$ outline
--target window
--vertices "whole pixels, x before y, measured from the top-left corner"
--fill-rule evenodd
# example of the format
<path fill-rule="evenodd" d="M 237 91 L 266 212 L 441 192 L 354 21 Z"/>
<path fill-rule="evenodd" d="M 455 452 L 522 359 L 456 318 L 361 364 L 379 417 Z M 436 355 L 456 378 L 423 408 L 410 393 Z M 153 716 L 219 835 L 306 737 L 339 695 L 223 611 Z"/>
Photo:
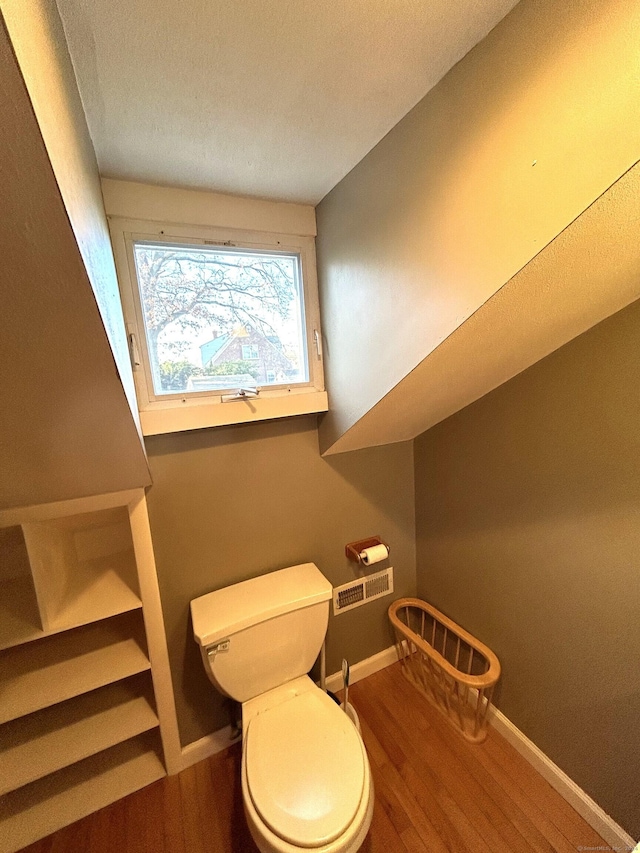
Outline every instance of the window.
<path fill-rule="evenodd" d="M 127 223 L 117 220 L 111 222 L 143 431 L 147 434 L 294 414 L 327 409 L 323 383 L 312 239 L 198 229 L 192 236 L 179 227 L 166 231 L 145 223 Z M 279 405 L 303 394 L 308 397 Z M 127 231 L 127 225 L 148 226 Z M 190 412 L 186 416 L 178 415 L 177 409 Z M 230 401 L 234 406 L 218 405 Z"/>
<path fill-rule="evenodd" d="M 259 351 L 258 346 L 252 345 L 242 345 L 242 360 L 255 360 L 259 359 Z M 275 381 L 271 380 L 267 379 L 267 381 Z M 268 370 L 267 375 L 270 373 Z"/>

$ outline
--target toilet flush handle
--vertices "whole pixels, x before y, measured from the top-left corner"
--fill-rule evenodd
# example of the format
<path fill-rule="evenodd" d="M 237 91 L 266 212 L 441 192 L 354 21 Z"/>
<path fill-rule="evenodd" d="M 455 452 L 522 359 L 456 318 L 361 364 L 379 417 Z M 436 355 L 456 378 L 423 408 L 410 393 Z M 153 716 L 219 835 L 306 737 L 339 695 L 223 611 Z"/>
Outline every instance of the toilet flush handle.
<path fill-rule="evenodd" d="M 207 648 L 207 655 L 209 660 L 214 659 L 217 654 L 221 653 L 228 652 L 230 647 L 230 638 L 226 638 L 208 647 Z"/>

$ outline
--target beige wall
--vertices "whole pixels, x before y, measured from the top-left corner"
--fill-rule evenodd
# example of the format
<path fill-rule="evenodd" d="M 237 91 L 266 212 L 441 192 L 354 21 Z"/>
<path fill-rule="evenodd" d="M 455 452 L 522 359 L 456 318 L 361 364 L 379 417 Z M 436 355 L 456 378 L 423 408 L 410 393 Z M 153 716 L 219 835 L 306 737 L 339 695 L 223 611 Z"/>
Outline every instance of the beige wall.
<path fill-rule="evenodd" d="M 349 448 L 340 438 L 384 396 L 640 158 L 639 79 L 640 2 L 624 0 L 522 0 L 337 186 L 318 206 L 318 257 L 330 411 L 321 424 L 321 447 Z M 493 342 L 493 327 L 487 324 L 476 352 L 478 362 Z M 398 394 L 397 406 L 411 406 L 411 394 Z M 619 302 L 600 314 L 592 323 L 621 307 Z M 580 294 L 576 305 L 589 304 L 588 294 Z M 375 426 L 366 438 L 369 445 L 376 442 Z"/>
<path fill-rule="evenodd" d="M 638 565 L 640 545 L 640 302 L 635 303 L 586 333 L 477 402 L 429 430 L 415 441 L 417 563 L 418 592 L 495 649 L 504 668 L 496 703 L 509 718 L 634 837 L 640 836 L 640 802 L 637 782 L 640 753 L 637 727 L 640 716 L 640 585 Z"/>
<path fill-rule="evenodd" d="M 96 160 L 55 0 L 0 0 L 0 6 L 21 70 L 76 241 L 99 308 L 134 421 L 138 424 L 139 419 L 116 275 Z"/>
<path fill-rule="evenodd" d="M 3 464 L 0 479 L 0 508 L 65 499 L 140 486 L 150 482 L 144 452 L 122 387 L 96 303 L 9 38 L 0 19 L 0 56 L 2 85 L 0 93 L 2 168 L 0 172 L 0 255 L 2 259 L 0 297 L 0 356 L 3 367 L 0 379 L 2 414 L 0 421 L 0 456 Z"/>
<path fill-rule="evenodd" d="M 320 458 L 314 417 L 146 438 L 154 485 L 147 495 L 182 741 L 185 745 L 229 723 L 221 697 L 206 679 L 197 647 L 191 636 L 189 600 L 209 591 L 274 569 L 313 560 L 334 586 L 355 578 L 354 567 L 344 556 L 345 543 L 379 533 L 391 545 L 397 596 L 415 591 L 415 555 L 413 461 L 411 443 L 347 454 L 329 461 Z M 338 671 L 343 655 L 354 663 L 392 645 L 386 613 L 390 598 L 382 598 L 330 620 L 328 640 L 328 672 Z"/>

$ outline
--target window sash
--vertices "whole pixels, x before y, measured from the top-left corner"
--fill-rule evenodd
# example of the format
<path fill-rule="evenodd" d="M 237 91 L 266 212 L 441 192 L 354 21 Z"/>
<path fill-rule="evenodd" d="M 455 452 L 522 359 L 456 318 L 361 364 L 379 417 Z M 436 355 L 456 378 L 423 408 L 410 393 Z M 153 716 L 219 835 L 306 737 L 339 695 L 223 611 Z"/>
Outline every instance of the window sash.
<path fill-rule="evenodd" d="M 255 412 L 250 416 L 242 415 L 235 406 L 224 406 L 225 412 L 211 415 L 212 425 L 260 420 L 261 402 L 265 411 L 282 413 L 275 416 L 287 416 L 286 399 L 281 406 L 276 404 L 275 398 L 292 399 L 300 394 L 317 394 L 306 403 L 296 399 L 291 405 L 291 414 L 299 414 L 302 410 L 327 411 L 322 358 L 316 346 L 316 337 L 320 335 L 320 323 L 315 264 L 315 245 L 313 237 L 180 225 L 162 226 L 158 223 L 109 217 L 127 330 L 139 354 L 134 369 L 134 379 L 144 433 L 144 412 L 155 413 L 148 420 L 154 422 L 153 432 L 161 432 L 162 411 L 193 406 L 200 406 L 201 422 L 190 428 L 207 425 L 204 404 L 220 404 L 227 390 L 179 392 L 157 395 L 153 391 L 140 294 L 136 276 L 133 246 L 134 242 L 174 245 L 202 245 L 210 248 L 226 246 L 248 249 L 263 253 L 296 254 L 300 257 L 301 292 L 306 340 L 305 356 L 307 360 L 308 382 L 262 386 Z M 167 422 L 172 424 L 187 419 L 167 415 Z M 236 386 L 228 390 L 232 393 L 238 390 Z"/>
<path fill-rule="evenodd" d="M 178 390 L 174 393 L 156 390 L 161 378 L 154 373 L 154 365 L 149 348 L 148 329 L 135 256 L 135 246 L 163 246 L 168 250 L 172 248 L 184 249 L 189 247 L 211 249 L 216 249 L 209 241 L 192 239 L 181 241 L 171 239 L 161 240 L 140 239 L 137 235 L 126 235 L 137 320 L 139 335 L 144 335 L 143 362 L 147 385 L 147 395 L 150 401 L 160 401 L 168 399 L 188 399 L 197 395 L 202 397 L 227 395 L 239 388 L 236 382 L 225 388 L 199 391 L 189 390 Z M 237 254 L 242 254 L 244 250 L 259 257 L 278 256 L 296 259 L 295 284 L 299 301 L 298 317 L 300 332 L 298 344 L 301 360 L 301 372 L 306 379 L 262 386 L 256 383 L 262 392 L 268 390 L 285 390 L 290 387 L 311 387 L 313 381 L 309 369 L 309 354 L 310 344 L 306 327 L 306 301 L 301 257 L 299 252 L 249 247 L 245 243 L 231 247 L 228 242 L 220 246 L 220 253 L 234 254 L 233 249 L 238 249 Z"/>

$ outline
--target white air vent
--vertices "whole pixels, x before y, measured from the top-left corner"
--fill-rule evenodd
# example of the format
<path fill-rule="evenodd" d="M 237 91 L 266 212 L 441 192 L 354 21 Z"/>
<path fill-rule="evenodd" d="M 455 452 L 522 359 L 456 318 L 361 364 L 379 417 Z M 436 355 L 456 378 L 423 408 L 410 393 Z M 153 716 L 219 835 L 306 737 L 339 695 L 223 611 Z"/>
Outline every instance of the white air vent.
<path fill-rule="evenodd" d="M 393 567 L 386 569 L 340 586 L 333 589 L 333 609 L 334 615 L 341 613 L 393 592 Z"/>

